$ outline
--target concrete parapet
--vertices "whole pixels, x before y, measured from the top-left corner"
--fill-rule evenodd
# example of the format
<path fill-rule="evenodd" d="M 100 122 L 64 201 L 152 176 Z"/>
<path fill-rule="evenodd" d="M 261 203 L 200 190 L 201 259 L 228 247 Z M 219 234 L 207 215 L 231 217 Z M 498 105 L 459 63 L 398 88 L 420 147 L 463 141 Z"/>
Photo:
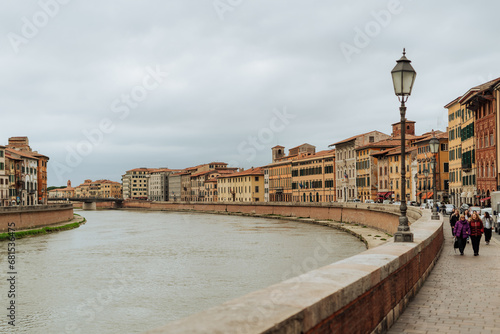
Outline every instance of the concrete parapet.
<path fill-rule="evenodd" d="M 393 240 L 354 256 L 227 302 L 213 308 L 171 323 L 147 333 L 383 333 L 395 322 L 410 300 L 418 291 L 434 266 L 443 245 L 443 220 L 432 221 L 430 211 L 409 207 L 408 214 L 414 238 L 413 243 L 394 243 Z M 185 210 L 229 212 L 239 212 L 252 214 L 293 216 L 361 223 L 393 233 L 398 227 L 399 206 L 350 203 L 316 204 L 310 205 L 288 203 L 236 204 L 165 203 L 149 202 L 138 203 L 126 202 L 124 207 L 138 207 L 162 210 Z"/>
<path fill-rule="evenodd" d="M 4 232 L 8 231 L 8 224 L 14 222 L 16 230 L 28 229 L 55 224 L 72 220 L 73 218 L 73 206 L 70 204 L 54 204 L 50 205 L 20 206 L 0 207 L 0 232 Z"/>

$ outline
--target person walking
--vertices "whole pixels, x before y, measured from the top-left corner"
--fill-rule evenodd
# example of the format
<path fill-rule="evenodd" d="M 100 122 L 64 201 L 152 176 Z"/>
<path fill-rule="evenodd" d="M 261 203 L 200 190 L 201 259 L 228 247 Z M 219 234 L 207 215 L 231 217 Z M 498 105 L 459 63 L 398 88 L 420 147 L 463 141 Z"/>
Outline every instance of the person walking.
<path fill-rule="evenodd" d="M 482 218 L 482 220 L 484 228 L 485 241 L 487 245 L 489 245 L 491 238 L 492 234 L 492 230 L 493 222 L 492 218 L 487 211 Z"/>
<path fill-rule="evenodd" d="M 480 240 L 484 231 L 484 228 L 483 223 L 479 217 L 477 213 L 473 213 L 470 222 L 470 237 L 474 253 L 474 257 L 479 255 L 479 248 Z"/>
<path fill-rule="evenodd" d="M 450 224 L 452 233 L 452 235 L 456 235 L 454 233 L 454 228 L 456 223 L 460 218 L 459 210 L 457 209 L 455 209 L 453 213 L 451 215 L 449 219 Z"/>
<path fill-rule="evenodd" d="M 467 208 L 464 212 L 465 219 L 469 219 L 471 216 L 471 214 L 469 210 Z"/>
<path fill-rule="evenodd" d="M 467 242 L 467 238 L 469 237 L 471 232 L 469 223 L 468 221 L 462 213 L 459 218 L 454 227 L 454 234 L 458 241 L 459 251 L 460 251 L 460 255 L 464 255 L 464 250 L 466 246 Z"/>

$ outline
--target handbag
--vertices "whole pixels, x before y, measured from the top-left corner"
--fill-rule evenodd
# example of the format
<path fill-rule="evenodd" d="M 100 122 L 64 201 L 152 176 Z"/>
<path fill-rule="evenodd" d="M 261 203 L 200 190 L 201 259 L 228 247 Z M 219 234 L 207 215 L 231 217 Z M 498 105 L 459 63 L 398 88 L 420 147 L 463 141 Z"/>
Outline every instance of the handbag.
<path fill-rule="evenodd" d="M 456 249 L 459 248 L 459 242 L 457 237 L 455 237 L 454 243 L 454 247 L 456 253 Z"/>

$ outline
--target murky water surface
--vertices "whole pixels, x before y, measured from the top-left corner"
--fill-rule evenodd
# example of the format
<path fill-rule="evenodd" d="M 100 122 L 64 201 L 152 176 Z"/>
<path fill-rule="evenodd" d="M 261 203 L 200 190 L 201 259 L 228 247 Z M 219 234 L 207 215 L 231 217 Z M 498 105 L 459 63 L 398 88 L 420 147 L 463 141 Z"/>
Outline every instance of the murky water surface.
<path fill-rule="evenodd" d="M 208 308 L 307 271 L 353 255 L 365 250 L 364 244 L 351 235 L 321 226 L 270 219 L 203 214 L 125 211 L 79 211 L 88 221 L 78 229 L 48 235 L 16 240 L 16 280 L 15 285 L 16 327 L 7 325 L 8 289 L 7 242 L 0 242 L 0 292 L 1 298 L 0 333 L 138 333 L 161 326 L 170 321 Z"/>

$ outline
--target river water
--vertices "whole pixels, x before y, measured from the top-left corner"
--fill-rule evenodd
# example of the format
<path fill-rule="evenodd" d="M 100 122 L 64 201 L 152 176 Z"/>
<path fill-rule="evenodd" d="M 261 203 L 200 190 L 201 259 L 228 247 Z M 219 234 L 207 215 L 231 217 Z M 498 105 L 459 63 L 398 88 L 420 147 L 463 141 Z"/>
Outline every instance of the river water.
<path fill-rule="evenodd" d="M 351 235 L 323 226 L 272 219 L 205 214 L 109 210 L 111 211 L 78 211 L 87 218 L 87 223 L 74 230 L 16 240 L 16 267 L 15 298 L 16 314 L 15 327 L 8 325 L 7 308 L 11 299 L 7 297 L 9 291 L 7 253 L 7 242 L 0 242 L 0 270 L 2 277 L 0 282 L 1 310 L 0 333 L 138 333 L 164 325 L 168 322 L 194 313 L 302 273 L 365 251 L 364 244 Z"/>

